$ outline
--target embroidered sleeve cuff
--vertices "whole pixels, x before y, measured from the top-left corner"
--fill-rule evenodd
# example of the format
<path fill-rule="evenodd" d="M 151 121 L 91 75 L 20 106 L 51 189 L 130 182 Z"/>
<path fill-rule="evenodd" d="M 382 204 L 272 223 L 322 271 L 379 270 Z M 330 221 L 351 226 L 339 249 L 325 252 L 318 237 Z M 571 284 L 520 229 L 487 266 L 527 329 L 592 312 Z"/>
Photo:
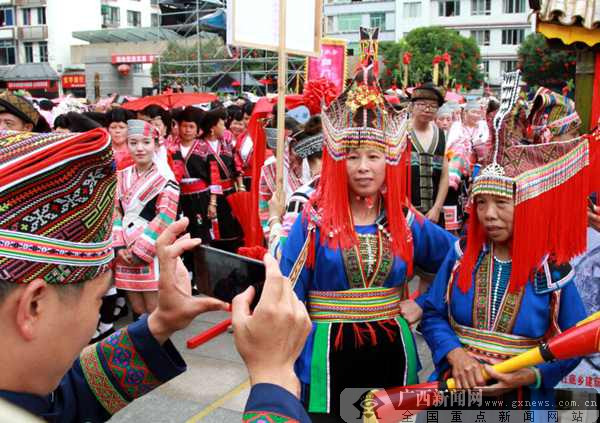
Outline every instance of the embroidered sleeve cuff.
<path fill-rule="evenodd" d="M 112 415 L 124 407 L 133 400 L 149 392 L 160 385 L 185 371 L 185 363 L 173 345 L 169 340 L 162 347 L 148 330 L 147 317 L 143 316 L 140 320 L 117 332 L 106 339 L 85 349 L 80 356 L 80 361 L 86 381 L 99 403 Z"/>
<path fill-rule="evenodd" d="M 245 423 L 266 421 L 287 422 L 294 422 L 309 423 L 310 421 L 306 412 L 299 400 L 293 395 L 282 387 L 271 384 L 257 384 L 252 387 L 246 406 L 243 420 Z"/>
<path fill-rule="evenodd" d="M 212 185 L 209 187 L 211 195 L 212 194 L 221 195 L 223 194 L 223 190 L 221 186 L 219 185 Z"/>

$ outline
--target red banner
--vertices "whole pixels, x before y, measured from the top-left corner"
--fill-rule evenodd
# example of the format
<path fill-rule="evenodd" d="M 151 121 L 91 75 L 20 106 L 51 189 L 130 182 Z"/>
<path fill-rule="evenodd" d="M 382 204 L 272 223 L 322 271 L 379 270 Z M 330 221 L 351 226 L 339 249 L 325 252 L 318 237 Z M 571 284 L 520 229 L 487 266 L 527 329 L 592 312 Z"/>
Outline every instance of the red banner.
<path fill-rule="evenodd" d="M 63 75 L 62 80 L 62 84 L 64 89 L 75 88 L 86 88 L 86 78 L 85 74 L 72 74 L 70 75 Z"/>
<path fill-rule="evenodd" d="M 134 55 L 116 54 L 112 54 L 112 64 L 125 64 L 148 63 L 154 63 L 158 55 L 150 54 Z"/>
<path fill-rule="evenodd" d="M 307 64 L 306 81 L 324 78 L 329 80 L 334 83 L 338 95 L 344 90 L 346 77 L 346 42 L 342 40 L 323 39 L 321 46 L 321 54 L 319 58 L 307 58 Z"/>
<path fill-rule="evenodd" d="M 15 90 L 22 89 L 26 90 L 37 89 L 46 89 L 50 88 L 50 80 L 45 80 L 43 81 L 13 81 L 7 83 L 7 88 Z"/>
<path fill-rule="evenodd" d="M 600 118 L 600 53 L 596 53 L 595 62 L 594 83 L 592 99 L 591 115 L 589 128 L 590 130 L 596 127 Z"/>

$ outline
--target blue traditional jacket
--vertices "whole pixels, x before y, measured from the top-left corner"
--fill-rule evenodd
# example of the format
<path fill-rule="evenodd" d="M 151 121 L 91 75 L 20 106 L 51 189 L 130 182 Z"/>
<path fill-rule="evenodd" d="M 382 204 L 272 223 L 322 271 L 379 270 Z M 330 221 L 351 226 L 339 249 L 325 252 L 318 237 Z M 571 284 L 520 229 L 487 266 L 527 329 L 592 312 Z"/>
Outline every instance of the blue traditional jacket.
<path fill-rule="evenodd" d="M 522 290 L 511 299 L 506 291 L 497 318 L 491 321 L 489 316 L 491 291 L 487 290 L 489 273 L 483 269 L 490 249 L 483 248 L 473 274 L 473 280 L 468 292 L 461 292 L 457 282 L 460 265 L 461 249 L 457 241 L 456 247 L 449 252 L 436 277 L 423 303 L 424 313 L 420 328 L 431 350 L 435 369 L 429 380 L 438 380 L 449 368 L 446 355 L 455 348 L 463 347 L 476 357 L 488 362 L 500 361 L 538 344 L 548 337 L 572 327 L 586 316 L 586 311 L 573 280 L 574 274 L 570 266 L 554 266 L 546 261 Z M 554 386 L 579 363 L 580 359 L 570 359 L 536 365 L 541 374 L 541 388 L 531 390 L 531 400 L 554 407 Z"/>
<path fill-rule="evenodd" d="M 147 323 L 147 316 L 142 316 L 140 320 L 118 331 L 106 339 L 93 345 L 86 347 L 67 374 L 62 379 L 58 388 L 50 395 L 44 396 L 0 390 L 0 398 L 19 407 L 32 414 L 53 423 L 103 422 L 131 402 L 185 371 L 187 366 L 170 340 L 161 346 L 150 332 Z M 252 388 L 244 417 L 245 422 L 273 421 L 306 423 L 310 422 L 299 400 L 286 390 L 276 385 L 258 384 Z M 266 417 L 276 417 L 280 420 L 260 420 Z"/>
<path fill-rule="evenodd" d="M 352 288 L 350 280 L 355 277 L 349 269 L 344 257 L 344 252 L 339 249 L 333 249 L 320 243 L 320 232 L 317 226 L 315 234 L 315 263 L 312 269 L 304 267 L 298 276 L 295 291 L 299 299 L 304 302 L 310 302 L 309 292 L 324 291 L 344 291 Z M 414 262 L 416 267 L 425 272 L 435 274 L 442 263 L 447 253 L 452 249 L 456 238 L 438 226 L 425 219 L 417 221 L 412 211 L 407 211 L 406 219 L 411 230 L 414 253 Z M 284 275 L 289 276 L 302 250 L 308 235 L 308 222 L 300 215 L 292 228 L 285 245 L 280 264 L 281 270 Z M 381 286 L 384 288 L 405 287 L 407 276 L 407 265 L 402 259 L 391 256 L 389 260 L 390 269 Z M 301 381 L 305 384 L 310 384 L 311 364 L 316 324 L 313 321 L 313 329 L 296 364 L 296 371 Z M 355 226 L 356 233 L 360 235 L 377 233 L 378 225 Z M 417 299 L 419 306 L 425 300 L 423 296 Z"/>

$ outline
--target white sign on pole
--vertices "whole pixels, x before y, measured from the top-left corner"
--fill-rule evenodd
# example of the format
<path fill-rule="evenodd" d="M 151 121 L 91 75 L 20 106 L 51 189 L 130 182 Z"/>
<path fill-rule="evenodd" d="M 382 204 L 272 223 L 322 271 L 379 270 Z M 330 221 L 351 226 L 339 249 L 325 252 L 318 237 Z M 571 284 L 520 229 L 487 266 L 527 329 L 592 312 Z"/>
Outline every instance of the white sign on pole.
<path fill-rule="evenodd" d="M 231 45 L 277 51 L 279 47 L 279 10 L 280 0 L 228 0 L 227 21 L 227 42 Z M 286 0 L 286 53 L 310 56 L 319 56 L 322 24 L 322 0 Z"/>

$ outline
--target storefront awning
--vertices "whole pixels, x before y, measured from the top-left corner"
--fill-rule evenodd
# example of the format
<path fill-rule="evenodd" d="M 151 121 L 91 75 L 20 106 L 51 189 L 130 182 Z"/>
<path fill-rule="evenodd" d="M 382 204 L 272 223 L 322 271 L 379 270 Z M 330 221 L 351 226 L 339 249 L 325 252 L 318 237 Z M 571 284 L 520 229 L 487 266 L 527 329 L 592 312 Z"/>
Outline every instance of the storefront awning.
<path fill-rule="evenodd" d="M 561 40 L 563 44 L 568 45 L 575 43 L 583 43 L 591 47 L 600 43 L 600 1 L 596 0 L 542 0 L 538 2 L 534 2 L 537 13 L 537 32 L 541 33 L 549 39 L 557 39 Z"/>
<path fill-rule="evenodd" d="M 27 64 L 18 64 L 7 70 L 0 76 L 0 80 L 7 81 L 54 81 L 59 79 L 57 72 L 47 63 L 31 63 Z"/>
<path fill-rule="evenodd" d="M 181 38 L 176 32 L 169 29 L 153 27 L 135 28 L 111 29 L 107 29 L 92 31 L 79 31 L 73 32 L 73 37 L 93 44 L 98 43 L 142 42 L 147 41 L 167 41 L 176 40 Z"/>

